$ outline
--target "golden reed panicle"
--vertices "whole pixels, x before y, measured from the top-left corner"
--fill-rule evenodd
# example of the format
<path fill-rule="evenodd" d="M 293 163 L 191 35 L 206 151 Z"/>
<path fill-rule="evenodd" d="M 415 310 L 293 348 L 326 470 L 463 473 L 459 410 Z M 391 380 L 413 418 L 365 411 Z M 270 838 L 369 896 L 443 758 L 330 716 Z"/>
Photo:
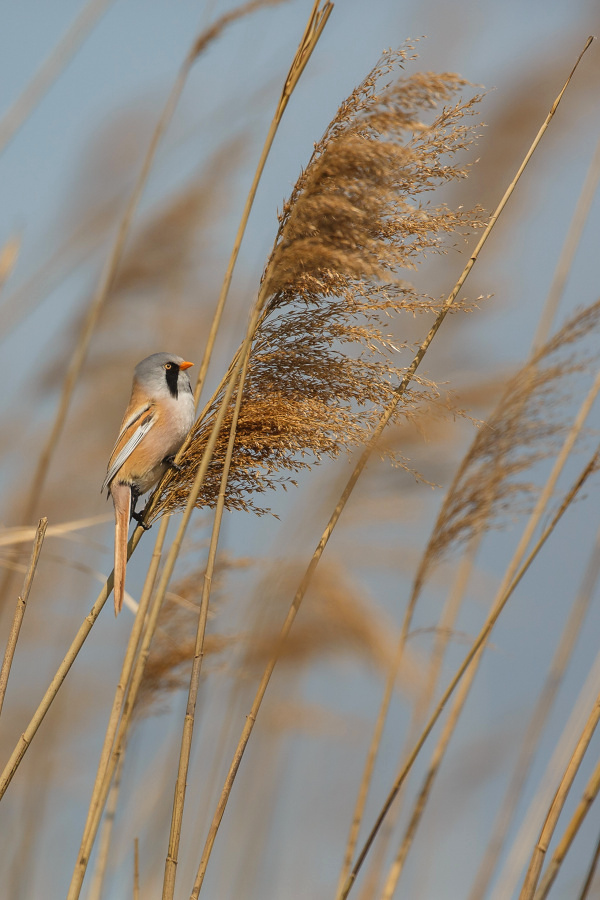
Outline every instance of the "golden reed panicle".
<path fill-rule="evenodd" d="M 421 73 L 395 78 L 391 73 L 406 62 L 412 46 L 386 54 L 339 109 L 282 209 L 276 240 L 262 277 L 261 291 L 268 299 L 254 339 L 227 493 L 227 508 L 266 512 L 255 503 L 255 497 L 326 455 L 332 456 L 362 443 L 391 397 L 402 372 L 397 345 L 384 329 L 385 319 L 399 313 L 436 312 L 441 302 L 420 294 L 397 276 L 400 269 L 414 269 L 427 252 L 443 252 L 444 239 L 450 234 L 466 234 L 479 225 L 478 212 L 427 201 L 423 195 L 467 174 L 453 157 L 474 141 L 473 108 L 479 97 L 446 105 L 468 83 L 454 74 Z M 223 385 L 202 413 L 195 427 L 194 439 L 182 459 L 182 473 L 167 480 L 155 509 L 155 515 L 180 508 L 184 503 L 223 397 Z M 232 412 L 228 413 L 197 505 L 215 504 Z M 427 125 L 422 119 L 433 110 L 432 121 Z M 410 406 L 414 398 L 408 393 L 404 403 Z M 404 415 L 400 405 L 397 420 Z"/>

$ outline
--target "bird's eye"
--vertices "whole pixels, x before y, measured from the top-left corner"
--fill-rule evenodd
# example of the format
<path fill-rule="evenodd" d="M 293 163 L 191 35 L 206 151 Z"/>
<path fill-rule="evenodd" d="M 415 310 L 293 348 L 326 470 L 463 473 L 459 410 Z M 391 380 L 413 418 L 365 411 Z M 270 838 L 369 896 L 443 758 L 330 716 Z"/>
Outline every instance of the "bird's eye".
<path fill-rule="evenodd" d="M 170 370 L 172 368 L 172 364 L 170 363 L 166 363 L 164 367 L 166 370 Z"/>

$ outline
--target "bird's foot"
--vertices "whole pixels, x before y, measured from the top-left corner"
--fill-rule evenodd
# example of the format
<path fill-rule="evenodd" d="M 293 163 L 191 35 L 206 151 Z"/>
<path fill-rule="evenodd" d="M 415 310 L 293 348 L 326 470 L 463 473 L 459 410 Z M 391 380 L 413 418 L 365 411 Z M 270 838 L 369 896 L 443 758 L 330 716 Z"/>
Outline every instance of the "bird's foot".
<path fill-rule="evenodd" d="M 177 472 L 182 472 L 182 467 L 175 462 L 175 456 L 171 455 L 163 459 L 163 463 L 173 470 Z"/>
<path fill-rule="evenodd" d="M 145 512 L 145 508 L 141 512 L 137 512 L 133 509 L 131 513 L 131 518 L 133 519 L 146 531 L 150 530 L 152 526 L 144 522 L 143 519 Z"/>

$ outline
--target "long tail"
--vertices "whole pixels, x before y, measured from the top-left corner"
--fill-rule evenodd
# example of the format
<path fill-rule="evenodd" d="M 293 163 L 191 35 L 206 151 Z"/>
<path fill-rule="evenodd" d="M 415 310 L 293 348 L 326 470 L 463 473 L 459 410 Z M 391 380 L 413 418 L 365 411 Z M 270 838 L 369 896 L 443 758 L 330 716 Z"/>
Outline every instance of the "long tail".
<path fill-rule="evenodd" d="M 122 608 L 125 584 L 127 556 L 127 548 L 131 503 L 131 490 L 128 484 L 113 484 L 109 487 L 113 499 L 115 514 L 115 538 L 114 561 L 114 596 L 115 616 L 117 616 Z"/>

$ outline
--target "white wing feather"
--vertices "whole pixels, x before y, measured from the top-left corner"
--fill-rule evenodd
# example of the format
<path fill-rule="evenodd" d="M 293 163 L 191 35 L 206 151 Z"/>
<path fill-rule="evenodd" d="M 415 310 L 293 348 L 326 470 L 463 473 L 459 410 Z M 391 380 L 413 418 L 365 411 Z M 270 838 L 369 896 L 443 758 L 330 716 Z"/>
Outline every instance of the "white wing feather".
<path fill-rule="evenodd" d="M 142 423 L 137 428 L 131 437 L 118 454 L 107 473 L 101 489 L 101 493 L 108 486 L 121 467 L 141 441 L 153 426 L 155 422 L 155 416 L 151 415 Z M 121 433 L 131 426 L 127 424 Z"/>
<path fill-rule="evenodd" d="M 128 429 L 150 409 L 152 405 L 151 402 L 148 402 L 140 408 L 133 411 L 127 420 L 123 423 L 122 427 L 111 452 L 111 457 L 120 441 L 123 435 Z"/>

